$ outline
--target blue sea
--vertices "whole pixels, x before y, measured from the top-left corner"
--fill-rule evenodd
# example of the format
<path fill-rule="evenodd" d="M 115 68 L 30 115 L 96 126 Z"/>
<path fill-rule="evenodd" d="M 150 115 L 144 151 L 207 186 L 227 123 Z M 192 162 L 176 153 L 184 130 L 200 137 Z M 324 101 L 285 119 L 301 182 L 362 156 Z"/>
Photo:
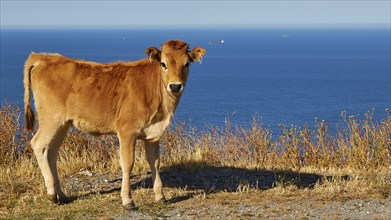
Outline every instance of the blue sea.
<path fill-rule="evenodd" d="M 199 129 L 215 126 L 224 127 L 227 120 L 244 127 L 250 126 L 254 115 L 261 116 L 263 125 L 278 133 L 279 125 L 313 126 L 315 121 L 326 120 L 331 128 L 343 122 L 341 116 L 342 110 L 349 116 L 362 117 L 366 113 L 373 113 L 374 120 L 378 121 L 387 117 L 386 108 L 391 108 L 390 29 L 343 29 L 242 29 L 222 30 L 218 29 L 152 30 L 139 29 L 103 30 L 1 30 L 1 73 L 0 90 L 1 102 L 10 101 L 20 106 L 23 102 L 23 86 L 22 79 L 24 62 L 31 51 L 38 52 L 54 52 L 79 59 L 104 62 L 137 60 L 146 57 L 143 50 L 152 46 L 158 47 L 168 39 L 181 39 L 187 41 L 191 47 L 204 47 L 207 51 L 202 64 L 196 63 L 192 64 L 188 83 L 176 114 L 177 120 L 186 122 Z M 209 44 L 210 41 L 217 42 L 224 40 L 224 44 Z"/>

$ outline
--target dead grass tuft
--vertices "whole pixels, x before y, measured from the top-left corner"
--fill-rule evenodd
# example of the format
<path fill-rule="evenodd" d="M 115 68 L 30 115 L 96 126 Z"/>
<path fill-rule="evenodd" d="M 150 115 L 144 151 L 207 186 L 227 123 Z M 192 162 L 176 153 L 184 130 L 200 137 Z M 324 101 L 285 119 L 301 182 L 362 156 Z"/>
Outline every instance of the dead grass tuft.
<path fill-rule="evenodd" d="M 179 201 L 174 197 L 192 199 L 206 198 L 214 191 L 237 194 L 249 194 L 267 189 L 270 195 L 288 195 L 306 194 L 324 199 L 374 197 L 389 198 L 391 190 L 391 114 L 379 122 L 373 121 L 372 114 L 366 114 L 363 120 L 341 114 L 344 123 L 339 125 L 335 132 L 331 132 L 328 124 L 324 121 L 317 122 L 314 130 L 306 126 L 302 128 L 281 126 L 281 134 L 273 136 L 273 132 L 263 126 L 259 116 L 254 117 L 251 127 L 242 127 L 228 122 L 224 128 L 210 126 L 206 131 L 188 127 L 183 123 L 177 122 L 166 132 L 161 141 L 162 170 L 182 170 L 188 173 L 217 172 L 218 168 L 225 173 L 223 177 L 215 174 L 216 182 L 226 182 L 230 187 L 217 187 L 205 177 L 204 182 L 207 186 L 193 189 L 195 194 L 187 193 L 186 184 L 179 188 L 168 188 L 167 193 L 172 201 Z M 0 213 L 16 217 L 29 217 L 26 213 L 33 213 L 33 218 L 44 217 L 46 211 L 64 218 L 79 218 L 83 212 L 95 217 L 104 216 L 94 200 L 99 200 L 110 213 L 120 204 L 113 204 L 113 200 L 119 201 L 118 193 L 92 196 L 75 202 L 67 208 L 63 206 L 55 209 L 42 206 L 43 195 L 45 191 L 42 178 L 29 143 L 32 134 L 26 134 L 22 127 L 22 113 L 20 109 L 10 104 L 2 104 L 0 111 Z M 120 173 L 118 153 L 118 139 L 114 136 L 93 137 L 75 130 L 70 130 L 60 149 L 58 167 L 62 179 L 84 170 L 88 170 L 95 173 Z M 275 172 L 273 185 L 263 188 L 246 178 L 235 179 L 235 172 L 244 172 L 250 175 L 256 171 L 263 172 Z M 136 162 L 133 173 L 146 173 L 149 169 L 145 159 L 143 146 L 141 142 L 137 144 Z M 140 209 L 144 212 L 161 214 L 160 207 L 148 203 Z M 145 192 L 140 188 L 135 195 L 139 197 L 151 197 L 151 191 Z M 311 182 L 303 178 L 310 178 L 311 176 L 322 177 Z M 84 209 L 76 203 L 83 203 Z M 70 216 L 71 210 L 77 213 Z"/>

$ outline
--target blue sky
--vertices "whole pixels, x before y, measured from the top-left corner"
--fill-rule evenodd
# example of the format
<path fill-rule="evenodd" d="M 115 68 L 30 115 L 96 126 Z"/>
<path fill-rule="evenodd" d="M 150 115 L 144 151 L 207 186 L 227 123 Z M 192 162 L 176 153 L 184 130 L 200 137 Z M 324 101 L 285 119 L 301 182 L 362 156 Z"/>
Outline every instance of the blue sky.
<path fill-rule="evenodd" d="M 127 27 L 131 28 L 156 27 L 238 27 L 336 27 L 346 26 L 361 27 L 390 27 L 390 0 L 354 1 L 340 1 L 334 0 L 326 1 L 320 0 L 308 1 L 296 1 L 292 0 L 282 1 L 179 1 L 92 1 L 37 1 L 1 0 L 1 28 L 7 28 L 20 27 L 25 28 L 44 27 L 51 28 L 74 27 Z"/>

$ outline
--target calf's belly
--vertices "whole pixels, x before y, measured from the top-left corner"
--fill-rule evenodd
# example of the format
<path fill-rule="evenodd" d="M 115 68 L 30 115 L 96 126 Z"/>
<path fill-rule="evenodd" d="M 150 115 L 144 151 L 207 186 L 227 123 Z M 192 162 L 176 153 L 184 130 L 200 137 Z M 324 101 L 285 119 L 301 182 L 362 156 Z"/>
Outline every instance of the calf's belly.
<path fill-rule="evenodd" d="M 78 118 L 76 119 L 71 120 L 72 122 L 73 127 L 77 128 L 77 129 L 82 131 L 93 135 L 108 134 L 114 134 L 115 132 L 113 128 L 107 122 L 98 120 L 90 120 Z"/>

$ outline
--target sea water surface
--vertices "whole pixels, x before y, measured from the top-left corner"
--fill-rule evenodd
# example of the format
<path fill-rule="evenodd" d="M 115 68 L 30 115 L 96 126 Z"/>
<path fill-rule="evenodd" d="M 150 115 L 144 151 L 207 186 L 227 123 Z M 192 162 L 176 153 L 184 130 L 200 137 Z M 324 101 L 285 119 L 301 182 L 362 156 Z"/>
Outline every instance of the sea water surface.
<path fill-rule="evenodd" d="M 242 126 L 250 126 L 254 115 L 261 116 L 263 125 L 277 131 L 280 124 L 302 126 L 306 124 L 313 125 L 315 120 L 326 120 L 332 127 L 341 122 L 341 112 L 345 111 L 347 115 L 361 115 L 374 112 L 374 120 L 380 120 L 386 117 L 385 109 L 391 107 L 390 35 L 390 29 L 254 29 L 214 30 L 210 29 L 184 30 L 150 30 L 140 29 L 102 30 L 7 30 L 1 29 L 1 69 L 0 92 L 1 102 L 10 101 L 22 107 L 23 99 L 23 65 L 30 52 L 53 52 L 79 59 L 104 62 L 137 60 L 146 57 L 144 50 L 150 46 L 158 47 L 168 39 L 181 39 L 189 43 L 191 47 L 204 47 L 207 51 L 202 64 L 196 63 L 192 64 L 189 79 L 176 114 L 176 119 L 186 122 L 202 130 L 209 125 L 223 127 L 227 119 Z M 222 40 L 225 44 L 208 44 Z"/>

